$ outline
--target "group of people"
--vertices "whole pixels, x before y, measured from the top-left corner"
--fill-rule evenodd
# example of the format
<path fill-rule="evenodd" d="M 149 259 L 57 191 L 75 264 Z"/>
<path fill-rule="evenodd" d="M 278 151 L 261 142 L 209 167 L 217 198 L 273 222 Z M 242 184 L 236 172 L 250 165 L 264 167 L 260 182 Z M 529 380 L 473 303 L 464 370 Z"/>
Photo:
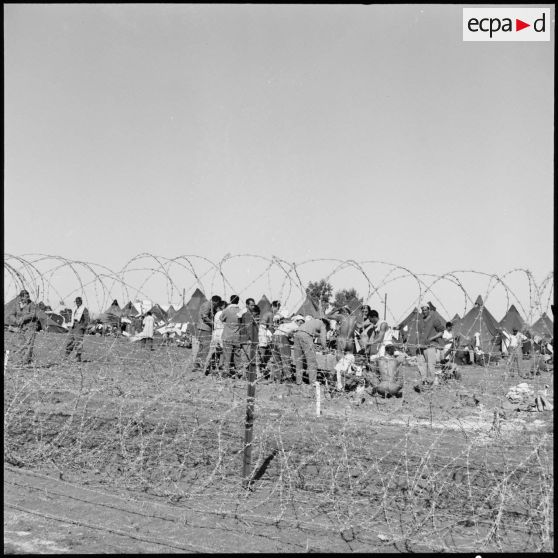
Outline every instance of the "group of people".
<path fill-rule="evenodd" d="M 381 320 L 378 312 L 366 304 L 355 312 L 344 306 L 323 318 L 298 315 L 290 317 L 281 309 L 281 303 L 275 299 L 268 310 L 262 313 L 252 297 L 245 300 L 245 307 L 241 309 L 239 295 L 231 295 L 228 302 L 216 294 L 201 305 L 195 335 L 198 347 L 193 368 L 205 374 L 245 377 L 252 364 L 256 368 L 260 382 L 278 382 L 292 381 L 302 386 L 305 372 L 310 386 L 316 381 L 319 369 L 324 369 L 323 360 L 320 367 L 318 359 L 335 352 L 334 366 L 337 372 L 337 386 L 341 385 L 340 373 L 355 372 L 359 375 L 372 371 L 371 383 L 378 379 L 391 384 L 390 391 L 397 393 L 396 371 L 407 358 L 405 332 L 389 326 L 385 320 Z M 418 338 L 412 361 L 417 365 L 423 384 L 438 385 L 445 373 L 456 374 L 455 356 L 458 343 L 451 321 L 444 323 L 429 304 L 422 304 L 417 326 Z M 12 358 L 21 359 L 24 365 L 32 362 L 36 333 L 41 329 L 40 308 L 31 301 L 28 290 L 21 290 L 18 302 L 7 317 L 7 321 L 19 335 L 18 349 Z M 77 362 L 82 360 L 84 336 L 90 323 L 89 311 L 79 295 L 71 312 L 68 340 L 64 348 L 67 358 L 74 352 Z M 143 330 L 131 340 L 140 340 L 149 350 L 154 350 L 154 334 L 155 320 L 151 310 L 142 315 Z M 525 336 L 515 328 L 507 343 L 512 371 L 520 368 L 521 349 Z M 476 359 L 476 342 L 462 352 L 473 363 Z"/>
<path fill-rule="evenodd" d="M 384 362 L 394 359 L 401 365 L 404 352 L 396 350 L 399 346 L 398 331 L 392 329 L 385 320 L 381 320 L 378 312 L 365 304 L 357 313 L 344 306 L 325 318 L 297 315 L 289 317 L 281 310 L 281 302 L 274 300 L 269 311 L 261 313 L 253 298 L 246 299 L 244 309 L 240 309 L 238 296 L 233 294 L 227 302 L 216 295 L 201 305 L 197 327 L 198 349 L 193 368 L 207 375 L 212 373 L 224 376 L 245 376 L 251 364 L 257 368 L 261 382 L 282 382 L 292 380 L 302 386 L 305 369 L 309 385 L 317 380 L 319 348 L 323 354 L 334 347 L 338 362 L 347 354 L 354 354 L 366 370 L 381 371 Z M 429 304 L 421 306 L 416 363 L 425 383 L 438 384 L 444 369 L 436 364 L 448 362 L 454 343 L 451 323 L 443 323 L 436 314 L 432 313 Z"/>
<path fill-rule="evenodd" d="M 17 303 L 4 320 L 14 329 L 18 336 L 17 348 L 12 358 L 26 365 L 32 364 L 36 335 L 42 328 L 40 307 L 30 300 L 29 292 L 24 289 L 19 292 Z M 77 361 L 81 361 L 82 357 L 84 337 L 90 319 L 88 310 L 83 304 L 82 298 L 78 296 L 75 300 L 75 305 L 72 311 L 69 326 L 69 337 L 65 346 L 65 354 L 68 358 L 74 352 Z"/>

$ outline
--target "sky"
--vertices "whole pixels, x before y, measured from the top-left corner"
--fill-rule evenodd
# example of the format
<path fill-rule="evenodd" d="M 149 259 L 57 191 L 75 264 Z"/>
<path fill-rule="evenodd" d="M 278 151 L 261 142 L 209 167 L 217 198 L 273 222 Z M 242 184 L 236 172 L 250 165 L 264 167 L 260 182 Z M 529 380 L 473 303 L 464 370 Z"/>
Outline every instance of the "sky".
<path fill-rule="evenodd" d="M 225 5 L 99 4 L 60 5 L 4 4 L 4 251 L 10 255 L 46 254 L 98 264 L 116 271 L 140 253 L 169 258 L 191 253 L 218 263 L 226 254 L 251 254 L 293 262 L 327 259 L 391 262 L 418 274 L 442 275 L 455 269 L 502 275 L 516 268 L 528 269 L 540 284 L 553 270 L 554 11 L 551 7 L 551 42 L 462 42 L 462 5 Z M 233 272 L 236 290 L 245 290 L 256 270 L 240 257 Z M 405 312 L 416 293 L 402 290 L 391 295 L 402 300 L 396 313 Z M 334 269 L 331 263 L 310 272 L 303 280 L 319 279 Z M 448 293 L 448 311 L 461 311 L 458 295 Z M 519 280 L 525 307 L 530 306 L 524 277 Z M 59 285 L 61 294 L 75 289 L 70 283 Z M 507 302 L 501 297 L 493 302 L 505 309 Z"/>

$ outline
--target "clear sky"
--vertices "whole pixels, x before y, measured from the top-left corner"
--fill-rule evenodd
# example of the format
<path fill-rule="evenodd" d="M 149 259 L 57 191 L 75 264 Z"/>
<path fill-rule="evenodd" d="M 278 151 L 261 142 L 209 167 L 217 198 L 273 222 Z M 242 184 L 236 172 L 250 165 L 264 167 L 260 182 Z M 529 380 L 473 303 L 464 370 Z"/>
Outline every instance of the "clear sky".
<path fill-rule="evenodd" d="M 145 252 L 169 258 L 194 253 L 218 262 L 226 253 L 272 254 L 291 262 L 325 258 L 390 261 L 419 273 L 441 274 L 458 268 L 501 274 L 518 267 L 529 269 L 539 281 L 553 270 L 553 231 L 554 11 L 552 7 L 551 42 L 466 43 L 462 41 L 462 6 L 422 5 L 90 5 L 12 5 L 4 5 L 4 92 L 5 98 L 4 247 L 7 254 L 43 253 L 90 261 L 118 271 L 132 256 Z"/>

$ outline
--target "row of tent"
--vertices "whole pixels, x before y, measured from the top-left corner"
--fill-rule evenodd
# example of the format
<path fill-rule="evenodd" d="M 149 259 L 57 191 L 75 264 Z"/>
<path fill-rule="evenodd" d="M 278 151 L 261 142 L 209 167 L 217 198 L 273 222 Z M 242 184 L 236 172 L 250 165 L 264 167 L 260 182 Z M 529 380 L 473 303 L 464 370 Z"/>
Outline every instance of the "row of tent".
<path fill-rule="evenodd" d="M 501 340 L 501 331 L 511 335 L 514 329 L 523 332 L 529 332 L 531 335 L 549 339 L 553 337 L 553 322 L 545 312 L 531 327 L 525 322 L 514 305 L 510 306 L 503 319 L 498 322 L 484 304 L 481 296 L 479 295 L 472 309 L 462 317 L 456 314 L 451 320 L 454 334 L 470 340 L 478 333 L 481 348 L 487 352 L 492 352 L 495 347 Z M 418 340 L 418 322 L 420 314 L 419 309 L 414 309 L 408 317 L 399 325 L 400 330 L 407 326 L 407 340 L 409 344 L 416 344 Z M 430 303 L 432 313 L 436 315 L 445 323 L 446 321 Z"/>
<path fill-rule="evenodd" d="M 528 331 L 532 334 L 548 339 L 553 337 L 553 322 L 545 312 L 531 327 L 525 322 L 515 306 L 511 305 L 502 320 L 498 322 L 486 307 L 480 294 L 476 300 L 473 308 L 462 317 L 457 314 L 451 319 L 454 334 L 470 340 L 477 332 L 480 337 L 481 348 L 486 351 L 491 351 L 502 329 L 510 335 L 514 328 L 521 332 Z M 416 307 L 401 323 L 397 324 L 398 329 L 406 331 L 407 342 L 411 345 L 418 343 L 418 327 L 420 315 L 420 310 Z M 325 315 L 311 297 L 307 296 L 297 313 L 306 316 L 320 317 Z M 444 324 L 448 321 L 441 316 L 433 305 L 429 303 L 432 313 L 438 316 Z M 348 307 L 354 312 L 358 310 L 359 306 L 358 300 Z"/>
<path fill-rule="evenodd" d="M 475 333 L 479 333 L 482 349 L 489 350 L 501 329 L 511 334 L 514 328 L 520 331 L 528 330 L 533 334 L 545 338 L 553 338 L 553 321 L 544 313 L 530 328 L 525 322 L 514 305 L 511 306 L 502 320 L 498 322 L 486 307 L 480 295 L 473 308 L 461 318 L 457 315 L 452 318 L 454 333 L 470 339 Z M 156 303 L 150 309 L 158 323 L 188 324 L 188 330 L 192 333 L 198 320 L 200 307 L 208 299 L 200 289 L 196 289 L 189 301 L 176 311 L 172 305 L 166 310 Z M 124 318 L 130 320 L 139 316 L 142 312 L 131 301 L 121 308 L 115 299 L 110 306 L 99 316 L 100 322 L 116 325 Z M 69 317 L 54 313 L 42 303 L 39 303 L 41 325 L 46 331 L 67 332 L 62 323 L 69 321 Z M 418 323 L 420 312 L 416 307 L 397 327 L 402 330 L 406 327 L 408 344 L 416 344 L 418 337 Z M 306 316 L 321 317 L 327 314 L 308 294 L 302 304 L 295 314 Z M 264 294 L 258 303 L 261 314 L 271 309 L 271 303 Z M 5 304 L 4 314 L 5 319 L 17 302 L 17 297 Z M 353 313 L 359 309 L 358 300 L 348 305 Z M 438 315 L 443 322 L 447 322 L 431 304 L 432 312 Z"/>

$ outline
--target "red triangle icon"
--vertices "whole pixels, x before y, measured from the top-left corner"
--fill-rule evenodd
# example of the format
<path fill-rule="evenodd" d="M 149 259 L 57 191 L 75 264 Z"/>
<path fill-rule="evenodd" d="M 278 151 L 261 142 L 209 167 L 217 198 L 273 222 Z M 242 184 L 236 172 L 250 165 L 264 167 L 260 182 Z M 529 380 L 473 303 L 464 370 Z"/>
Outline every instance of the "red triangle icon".
<path fill-rule="evenodd" d="M 526 23 L 521 20 L 516 18 L 516 32 L 526 28 L 530 26 L 530 24 Z"/>

